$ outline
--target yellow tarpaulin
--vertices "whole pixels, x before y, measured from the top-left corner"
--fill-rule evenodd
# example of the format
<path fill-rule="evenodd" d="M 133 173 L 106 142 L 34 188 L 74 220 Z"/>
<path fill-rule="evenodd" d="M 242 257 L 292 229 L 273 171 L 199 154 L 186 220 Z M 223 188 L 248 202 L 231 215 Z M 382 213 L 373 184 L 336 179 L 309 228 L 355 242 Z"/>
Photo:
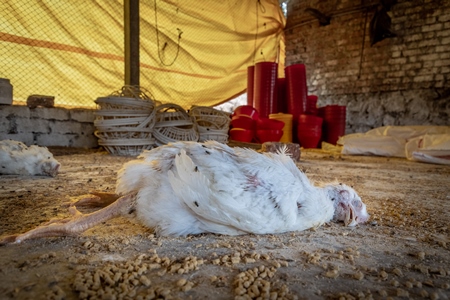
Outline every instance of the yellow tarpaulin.
<path fill-rule="evenodd" d="M 279 61 L 281 71 L 284 66 L 284 40 L 283 31 L 285 20 L 277 0 L 245 1 L 178 1 L 140 1 L 140 85 L 149 90 L 156 99 L 163 102 L 174 102 L 187 108 L 192 105 L 214 105 L 227 100 L 246 90 L 247 67 L 261 61 Z M 24 102 L 29 94 L 54 95 L 56 105 L 94 106 L 93 100 L 119 89 L 124 85 L 124 33 L 123 1 L 69 1 L 49 0 L 45 1 L 8 0 L 0 2 L 0 77 L 9 78 L 14 87 L 14 100 Z"/>

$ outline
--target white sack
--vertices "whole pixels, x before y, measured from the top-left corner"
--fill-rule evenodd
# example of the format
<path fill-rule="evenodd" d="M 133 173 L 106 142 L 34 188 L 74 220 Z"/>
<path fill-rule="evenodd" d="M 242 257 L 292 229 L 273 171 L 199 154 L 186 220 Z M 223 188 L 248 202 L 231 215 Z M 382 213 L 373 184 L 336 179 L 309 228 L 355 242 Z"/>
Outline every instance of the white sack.
<path fill-rule="evenodd" d="M 385 126 L 374 129 L 362 134 L 361 133 L 351 134 L 341 137 L 337 143 L 343 146 L 342 154 L 357 155 L 372 155 L 396 157 L 405 157 L 411 160 L 443 164 L 450 164 L 450 126 Z"/>
<path fill-rule="evenodd" d="M 355 155 L 369 155 L 384 156 L 405 157 L 405 146 L 406 140 L 401 138 L 391 137 L 393 136 L 369 135 L 348 135 L 344 136 L 339 139 L 338 144 L 343 144 L 342 154 Z"/>

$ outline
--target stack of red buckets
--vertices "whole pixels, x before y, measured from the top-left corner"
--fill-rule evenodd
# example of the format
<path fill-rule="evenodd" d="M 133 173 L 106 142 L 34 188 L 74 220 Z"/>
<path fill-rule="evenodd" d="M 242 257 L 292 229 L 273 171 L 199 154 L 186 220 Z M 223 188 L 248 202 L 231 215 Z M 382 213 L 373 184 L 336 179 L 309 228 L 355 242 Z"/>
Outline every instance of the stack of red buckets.
<path fill-rule="evenodd" d="M 257 109 L 261 117 L 267 118 L 269 114 L 282 113 L 292 114 L 293 118 L 293 140 L 305 148 L 317 148 L 321 140 L 335 145 L 339 137 L 345 135 L 346 111 L 346 106 L 330 105 L 317 109 L 318 96 L 314 95 L 308 95 L 306 76 L 306 68 L 304 64 L 295 64 L 285 68 L 285 78 L 278 78 L 277 74 L 278 64 L 270 62 L 261 62 L 249 67 L 248 66 L 247 80 L 247 104 L 252 106 Z"/>
<path fill-rule="evenodd" d="M 327 105 L 327 106 L 319 108 L 319 113 L 318 111 L 319 116 L 323 118 L 323 133 L 322 140 L 335 145 L 339 137 L 345 135 L 346 113 L 346 106 L 332 105 Z"/>
<path fill-rule="evenodd" d="M 253 106 L 259 113 L 260 117 L 264 118 L 268 118 L 269 115 L 278 111 L 278 88 L 277 84 L 278 64 L 273 62 L 261 62 L 255 64 L 254 69 L 253 94 Z"/>

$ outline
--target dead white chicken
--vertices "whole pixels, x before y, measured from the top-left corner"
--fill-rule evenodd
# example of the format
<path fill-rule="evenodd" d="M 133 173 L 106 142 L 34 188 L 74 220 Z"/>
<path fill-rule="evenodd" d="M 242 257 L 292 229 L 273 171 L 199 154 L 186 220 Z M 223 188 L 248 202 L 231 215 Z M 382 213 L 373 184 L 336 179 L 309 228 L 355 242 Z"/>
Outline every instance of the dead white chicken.
<path fill-rule="evenodd" d="M 143 224 L 156 230 L 159 234 L 180 236 L 207 232 L 230 235 L 280 233 L 290 231 L 298 231 L 318 226 L 333 219 L 344 221 L 351 227 L 368 219 L 366 207 L 354 190 L 346 185 L 334 183 L 319 187 L 313 186 L 286 153 L 267 153 L 261 154 L 249 149 L 231 148 L 223 144 L 211 141 L 205 143 L 179 142 L 160 147 L 144 153 L 136 160 L 126 163 L 119 173 L 115 194 L 98 193 L 77 203 L 103 200 L 112 204 L 94 213 L 83 215 L 73 205 L 70 209 L 74 217 L 66 219 L 53 221 L 23 234 L 6 237 L 0 243 L 17 243 L 32 238 L 52 236 L 62 236 L 80 233 L 97 224 L 118 216 L 134 216 Z"/>
<path fill-rule="evenodd" d="M 32 175 L 56 176 L 60 167 L 60 163 L 54 158 L 52 153 L 45 147 L 41 147 L 36 145 L 27 146 L 22 142 L 11 140 L 2 140 L 0 143 L 0 174 L 23 175 Z"/>

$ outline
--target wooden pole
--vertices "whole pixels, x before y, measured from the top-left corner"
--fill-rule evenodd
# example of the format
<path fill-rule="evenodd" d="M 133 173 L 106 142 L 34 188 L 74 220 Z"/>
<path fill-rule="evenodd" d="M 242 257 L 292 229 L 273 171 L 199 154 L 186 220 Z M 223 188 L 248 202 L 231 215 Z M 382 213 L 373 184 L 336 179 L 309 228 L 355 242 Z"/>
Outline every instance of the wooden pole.
<path fill-rule="evenodd" d="M 140 62 L 139 49 L 139 0 L 124 0 L 124 34 L 125 46 L 124 44 L 125 52 L 125 85 L 140 85 L 140 73 L 139 66 Z"/>

